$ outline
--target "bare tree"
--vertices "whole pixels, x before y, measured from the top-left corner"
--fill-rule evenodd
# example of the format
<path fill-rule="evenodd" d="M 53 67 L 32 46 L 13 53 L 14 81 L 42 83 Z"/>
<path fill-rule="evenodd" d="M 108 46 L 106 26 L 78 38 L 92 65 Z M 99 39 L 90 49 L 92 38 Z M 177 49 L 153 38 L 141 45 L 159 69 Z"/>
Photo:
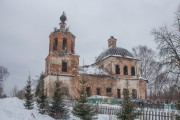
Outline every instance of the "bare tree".
<path fill-rule="evenodd" d="M 155 79 L 155 75 L 156 73 L 155 69 L 157 69 L 158 61 L 157 63 L 155 59 L 156 55 L 155 51 L 154 51 L 150 48 L 146 47 L 148 46 L 142 45 L 140 45 L 132 48 L 132 53 L 136 59 L 137 58 L 139 61 L 140 59 L 138 70 L 140 72 L 140 76 L 141 76 L 146 79 L 147 79 L 149 84 L 148 85 L 149 89 L 151 88 L 153 84 Z"/>
<path fill-rule="evenodd" d="M 15 85 L 11 92 L 11 95 L 12 97 L 16 97 L 18 90 L 16 85 Z"/>
<path fill-rule="evenodd" d="M 4 67 L 0 65 L 0 97 L 4 96 L 3 93 L 4 83 L 5 79 L 9 76 L 9 72 L 8 72 L 7 68 Z"/>
<path fill-rule="evenodd" d="M 175 76 L 179 78 L 177 80 L 176 78 L 175 84 L 177 84 L 180 80 L 179 80 L 180 78 L 180 23 L 176 23 L 179 22 L 180 14 L 180 8 L 179 6 L 177 13 L 177 19 L 175 24 L 170 28 L 169 28 L 166 26 L 161 27 L 157 29 L 153 29 L 152 32 L 153 37 L 154 35 L 155 41 L 158 45 L 159 54 L 161 58 L 161 66 L 165 68 L 166 68 L 167 72 L 174 75 Z M 177 29 L 178 27 L 179 29 Z"/>
<path fill-rule="evenodd" d="M 170 101 L 174 100 L 179 101 L 179 97 L 180 93 L 179 88 L 180 90 L 180 5 L 176 13 L 176 18 L 175 22 L 171 27 L 163 26 L 157 29 L 153 29 L 152 32 L 153 37 L 154 35 L 154 39 L 158 46 L 157 48 L 159 52 L 160 59 L 160 63 L 158 67 L 161 71 L 159 75 L 157 75 L 155 85 L 155 91 L 157 92 L 154 92 L 155 96 L 161 98 L 161 99 L 165 99 Z"/>

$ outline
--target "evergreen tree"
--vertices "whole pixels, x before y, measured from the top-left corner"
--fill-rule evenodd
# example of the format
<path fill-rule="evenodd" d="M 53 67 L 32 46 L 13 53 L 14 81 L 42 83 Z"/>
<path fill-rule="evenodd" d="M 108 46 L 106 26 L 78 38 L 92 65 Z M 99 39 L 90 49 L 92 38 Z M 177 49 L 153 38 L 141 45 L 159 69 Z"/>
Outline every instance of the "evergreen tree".
<path fill-rule="evenodd" d="M 126 85 L 126 89 L 123 90 L 123 92 L 124 100 L 122 104 L 122 108 L 119 112 L 118 114 L 117 112 L 117 118 L 120 120 L 134 120 L 138 114 L 135 112 L 135 104 L 132 102 L 130 100 L 131 94 L 130 96 L 129 87 L 128 89 L 129 85 L 128 80 L 126 80 L 125 87 Z"/>
<path fill-rule="evenodd" d="M 26 108 L 27 109 L 33 109 L 33 96 L 31 88 L 31 79 L 29 75 L 28 79 L 27 84 L 25 88 L 25 101 L 24 105 Z"/>
<path fill-rule="evenodd" d="M 50 109 L 50 114 L 53 118 L 58 119 L 66 118 L 68 115 L 68 110 L 63 101 L 63 95 L 60 85 L 61 84 L 57 81 L 55 85 L 55 89 L 54 94 L 52 101 L 52 105 Z"/>
<path fill-rule="evenodd" d="M 42 72 L 37 82 L 37 84 L 35 94 L 36 98 L 41 92 L 42 87 L 43 89 L 43 82 L 44 76 L 43 72 Z"/>
<path fill-rule="evenodd" d="M 79 82 L 81 83 L 81 87 L 79 91 L 78 91 L 80 95 L 80 97 L 77 101 L 77 102 L 73 108 L 73 112 L 72 110 L 73 115 L 77 116 L 78 117 L 82 120 L 92 120 L 93 116 L 97 115 L 96 114 L 96 111 L 91 105 L 86 102 L 88 102 L 87 100 L 87 96 L 85 86 L 85 82 L 86 81 L 82 80 Z"/>
<path fill-rule="evenodd" d="M 39 110 L 38 108 L 39 112 L 39 113 L 44 114 L 47 112 L 48 112 L 48 107 L 49 107 L 47 98 L 47 94 L 45 93 L 43 87 L 42 89 L 39 96 L 38 95 L 37 102 L 38 106 Z"/>

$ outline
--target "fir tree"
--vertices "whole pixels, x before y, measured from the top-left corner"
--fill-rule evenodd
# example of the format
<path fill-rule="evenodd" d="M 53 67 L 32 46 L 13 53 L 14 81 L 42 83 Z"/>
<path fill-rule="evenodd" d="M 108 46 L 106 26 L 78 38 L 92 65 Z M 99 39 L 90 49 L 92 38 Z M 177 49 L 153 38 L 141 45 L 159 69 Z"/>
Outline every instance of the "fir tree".
<path fill-rule="evenodd" d="M 55 85 L 55 89 L 54 94 L 52 101 L 52 105 L 50 109 L 50 114 L 53 118 L 57 119 L 66 118 L 68 115 L 68 110 L 63 101 L 63 95 L 60 85 L 61 84 L 57 81 Z"/>
<path fill-rule="evenodd" d="M 135 104 L 132 102 L 130 100 L 131 94 L 130 96 L 129 87 L 128 89 L 129 85 L 128 80 L 126 80 L 125 87 L 126 85 L 126 89 L 123 90 L 123 92 L 124 100 L 122 104 L 122 108 L 119 112 L 118 114 L 117 112 L 117 118 L 120 120 L 134 120 L 138 114 L 135 112 Z"/>
<path fill-rule="evenodd" d="M 78 91 L 80 95 L 80 97 L 77 101 L 77 102 L 73 108 L 73 112 L 72 110 L 73 115 L 74 115 L 81 119 L 82 120 L 92 120 L 93 116 L 97 115 L 96 114 L 96 111 L 91 105 L 86 102 L 88 102 L 87 100 L 87 96 L 85 88 L 85 82 L 86 81 L 82 80 L 79 82 L 81 83 L 81 87 L 79 91 Z"/>
<path fill-rule="evenodd" d="M 39 113 L 44 114 L 47 112 L 48 112 L 48 107 L 49 107 L 47 98 L 47 94 L 45 93 L 43 87 L 42 89 L 39 96 L 38 95 L 37 102 L 38 106 L 39 110 L 38 108 L 39 112 Z"/>
<path fill-rule="evenodd" d="M 43 72 L 42 72 L 37 82 L 37 84 L 35 94 L 36 98 L 41 92 L 42 87 L 43 89 L 43 82 L 44 76 Z"/>
<path fill-rule="evenodd" d="M 24 105 L 26 109 L 33 109 L 33 96 L 31 88 L 31 79 L 29 75 L 28 79 L 27 84 L 25 88 L 25 101 Z"/>

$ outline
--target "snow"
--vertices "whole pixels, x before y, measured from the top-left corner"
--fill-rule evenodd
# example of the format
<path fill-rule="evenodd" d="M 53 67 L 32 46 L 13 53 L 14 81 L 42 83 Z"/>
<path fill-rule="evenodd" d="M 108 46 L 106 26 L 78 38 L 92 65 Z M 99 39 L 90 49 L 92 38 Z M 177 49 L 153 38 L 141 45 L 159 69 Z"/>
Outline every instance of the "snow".
<path fill-rule="evenodd" d="M 8 98 L 0 99 L 0 119 L 3 120 L 54 120 L 54 119 L 47 115 L 45 115 L 39 114 L 38 109 L 37 111 L 36 105 L 34 109 L 30 110 L 25 109 L 25 107 L 23 105 L 24 101 L 19 99 L 15 97 L 13 98 Z M 96 120 L 117 120 L 116 116 L 114 115 L 103 114 L 99 114 L 95 117 L 99 118 Z M 76 117 L 71 114 L 70 115 L 70 120 L 80 120 L 80 119 Z M 115 107 L 119 107 L 121 106 L 108 105 L 104 105 L 107 106 L 111 107 L 111 106 Z M 72 110 L 72 107 L 70 107 L 70 110 Z M 179 111 L 175 111 L 178 112 L 175 114 L 178 114 Z M 135 120 L 140 120 L 138 119 L 137 119 Z"/>
<path fill-rule="evenodd" d="M 43 115 L 39 114 L 37 109 L 28 110 L 24 108 L 23 104 L 23 100 L 21 100 L 17 98 L 3 98 L 5 99 L 0 99 L 0 116 L 1 120 L 36 120 L 34 119 L 39 120 L 55 120 L 47 115 Z M 34 114 L 35 118 L 33 116 Z"/>
<path fill-rule="evenodd" d="M 8 98 L 0 99 L 0 119 L 3 120 L 54 120 L 54 119 L 47 115 L 43 115 L 39 114 L 37 108 L 35 107 L 34 109 L 30 110 L 25 109 L 25 107 L 23 105 L 24 101 L 19 99 L 15 97 L 13 98 Z M 111 119 L 112 120 L 116 120 L 116 116 L 114 115 L 107 115 L 103 114 L 99 114 L 97 115 L 98 119 L 99 120 L 107 120 Z M 77 118 L 71 114 L 70 115 L 70 120 L 79 120 L 81 119 Z M 71 110 L 73 109 L 71 108 L 70 108 Z"/>
<path fill-rule="evenodd" d="M 86 66 L 82 66 L 79 72 L 82 73 L 88 74 L 99 75 L 108 75 L 110 74 L 103 69 L 96 65 L 84 65 Z"/>

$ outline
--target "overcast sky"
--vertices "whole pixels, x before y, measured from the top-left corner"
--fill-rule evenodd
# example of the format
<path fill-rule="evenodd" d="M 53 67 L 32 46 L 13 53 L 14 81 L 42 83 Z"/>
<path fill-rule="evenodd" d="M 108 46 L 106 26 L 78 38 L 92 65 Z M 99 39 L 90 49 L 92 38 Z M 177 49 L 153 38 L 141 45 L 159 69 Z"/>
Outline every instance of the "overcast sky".
<path fill-rule="evenodd" d="M 19 90 L 24 87 L 30 71 L 30 73 L 33 79 L 37 79 L 40 73 L 45 70 L 45 57 L 48 55 L 49 35 L 55 27 L 59 28 L 59 18 L 64 10 L 67 16 L 67 26 L 69 26 L 71 31 L 76 37 L 76 54 L 80 55 L 80 65 L 82 65 L 83 58 L 85 64 L 90 64 L 94 62 L 96 57 L 104 50 L 107 48 L 107 40 L 113 35 L 117 40 L 117 46 L 125 48 L 131 52 L 132 47 L 139 45 L 146 45 L 155 50 L 156 46 L 153 40 L 153 37 L 150 33 L 153 28 L 157 28 L 163 25 L 170 25 L 174 22 L 175 14 L 180 3 L 180 0 L 0 0 L 0 64 L 8 68 L 10 75 L 5 83 L 5 91 L 8 95 L 15 85 L 17 85 Z"/>

